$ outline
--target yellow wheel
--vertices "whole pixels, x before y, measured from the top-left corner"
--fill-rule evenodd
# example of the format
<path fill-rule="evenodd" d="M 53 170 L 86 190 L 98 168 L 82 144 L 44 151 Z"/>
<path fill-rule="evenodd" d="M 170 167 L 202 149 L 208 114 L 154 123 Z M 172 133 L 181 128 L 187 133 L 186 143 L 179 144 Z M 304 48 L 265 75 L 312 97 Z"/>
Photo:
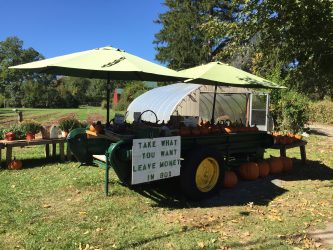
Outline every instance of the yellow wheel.
<path fill-rule="evenodd" d="M 208 158 L 203 159 L 199 165 L 196 172 L 195 178 L 195 182 L 196 186 L 200 192 L 208 192 L 215 188 L 216 185 L 218 181 L 220 174 L 220 168 L 219 163 L 215 159 L 211 157 L 206 157 Z"/>
<path fill-rule="evenodd" d="M 211 197 L 213 195 L 220 190 L 224 173 L 223 162 L 223 155 L 220 151 L 213 148 L 206 147 L 204 148 L 196 148 L 188 152 L 183 163 L 182 162 L 180 177 L 180 182 L 182 191 L 186 197 L 192 200 L 199 200 Z"/>

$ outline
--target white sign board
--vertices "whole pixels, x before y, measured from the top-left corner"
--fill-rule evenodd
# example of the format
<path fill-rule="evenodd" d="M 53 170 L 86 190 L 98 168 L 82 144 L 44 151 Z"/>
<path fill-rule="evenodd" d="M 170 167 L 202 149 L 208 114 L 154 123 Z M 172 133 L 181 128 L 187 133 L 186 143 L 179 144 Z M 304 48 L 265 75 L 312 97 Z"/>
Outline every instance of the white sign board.
<path fill-rule="evenodd" d="M 181 141 L 180 136 L 174 136 L 170 137 L 149 138 L 141 139 L 133 139 L 132 158 L 132 184 L 136 184 L 158 180 L 180 175 L 180 157 Z"/>

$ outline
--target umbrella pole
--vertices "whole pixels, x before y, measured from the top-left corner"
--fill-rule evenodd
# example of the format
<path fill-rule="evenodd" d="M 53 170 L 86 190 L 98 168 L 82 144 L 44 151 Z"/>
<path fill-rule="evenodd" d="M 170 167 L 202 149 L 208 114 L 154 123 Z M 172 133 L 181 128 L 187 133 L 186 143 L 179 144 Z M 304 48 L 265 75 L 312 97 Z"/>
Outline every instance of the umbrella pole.
<path fill-rule="evenodd" d="M 109 112 L 110 106 L 110 93 L 111 89 L 110 80 L 110 73 L 108 73 L 107 80 L 107 95 L 106 99 L 107 97 L 107 102 L 106 106 L 107 110 L 107 118 L 106 125 L 109 126 L 110 124 L 110 116 Z"/>
<path fill-rule="evenodd" d="M 215 109 L 216 100 L 217 88 L 217 84 L 215 84 L 214 96 L 213 101 L 213 108 L 212 113 L 211 124 L 214 124 L 215 123 L 214 119 L 215 121 L 214 117 Z"/>

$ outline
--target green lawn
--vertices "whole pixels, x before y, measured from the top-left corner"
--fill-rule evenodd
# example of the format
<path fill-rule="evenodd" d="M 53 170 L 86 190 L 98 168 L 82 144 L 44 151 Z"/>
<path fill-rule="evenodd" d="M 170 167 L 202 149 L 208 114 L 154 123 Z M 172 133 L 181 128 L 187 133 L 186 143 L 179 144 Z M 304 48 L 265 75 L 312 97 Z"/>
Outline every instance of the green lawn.
<path fill-rule="evenodd" d="M 27 120 L 28 119 L 33 119 L 38 121 L 42 123 L 47 122 L 51 120 L 56 122 L 60 118 L 67 116 L 74 116 L 80 120 L 86 120 L 91 115 L 97 115 L 101 118 L 106 116 L 106 110 L 99 107 L 82 106 L 82 107 L 74 109 L 48 109 L 26 108 L 19 108 L 18 110 L 23 112 L 23 119 Z M 17 113 L 13 112 L 12 108 L 0 108 L 0 124 L 4 124 L 15 123 L 17 120 Z M 115 113 L 111 111 L 110 115 L 112 116 Z"/>
<path fill-rule="evenodd" d="M 43 160 L 43 147 L 14 148 L 14 155 L 23 160 L 24 169 L 19 171 L 0 170 L 0 249 L 219 249 L 326 249 L 322 244 L 311 239 L 307 232 L 314 229 L 323 227 L 324 223 L 333 220 L 333 142 L 323 136 L 311 136 L 307 147 L 308 165 L 304 166 L 297 159 L 294 171 L 251 182 L 241 182 L 235 189 L 227 190 L 223 188 L 217 197 L 198 203 L 188 202 L 179 194 L 177 179 L 143 186 L 133 189 L 121 185 L 112 170 L 110 180 L 110 197 L 104 197 L 104 170 L 91 166 L 81 166 L 76 162 L 59 163 Z M 300 158 L 298 149 L 287 151 L 288 155 Z M 277 151 L 269 151 L 266 155 L 276 155 Z"/>

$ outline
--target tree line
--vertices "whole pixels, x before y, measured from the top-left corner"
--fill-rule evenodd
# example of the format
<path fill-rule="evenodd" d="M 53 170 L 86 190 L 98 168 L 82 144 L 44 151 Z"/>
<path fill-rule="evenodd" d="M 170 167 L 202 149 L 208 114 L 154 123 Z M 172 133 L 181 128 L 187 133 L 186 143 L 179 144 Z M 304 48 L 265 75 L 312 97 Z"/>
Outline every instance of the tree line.
<path fill-rule="evenodd" d="M 326 95 L 333 97 L 333 5 L 331 0 L 232 0 L 165 0 L 164 5 L 169 9 L 164 13 L 160 14 L 155 22 L 161 26 L 161 30 L 155 35 L 155 41 L 157 52 L 156 59 L 177 70 L 183 69 L 213 61 L 219 60 L 284 85 L 291 89 L 304 94 L 313 99 L 321 99 Z"/>
<path fill-rule="evenodd" d="M 307 96 L 314 100 L 322 99 L 326 96 L 333 98 L 333 5 L 330 0 L 232 0 L 165 0 L 164 4 L 167 8 L 166 12 L 160 14 L 156 22 L 161 28 L 155 35 L 156 59 L 170 67 L 177 70 L 184 69 L 212 61 L 219 60 L 278 83 Z M 8 69 L 9 66 L 35 61 L 45 58 L 39 52 L 32 48 L 23 49 L 23 41 L 16 37 L 9 37 L 0 42 L 0 107 L 4 105 L 14 107 L 75 107 L 81 104 L 92 103 L 99 103 L 106 98 L 105 80 L 53 76 L 22 71 Z M 124 86 L 127 82 L 116 82 L 115 86 Z"/>

